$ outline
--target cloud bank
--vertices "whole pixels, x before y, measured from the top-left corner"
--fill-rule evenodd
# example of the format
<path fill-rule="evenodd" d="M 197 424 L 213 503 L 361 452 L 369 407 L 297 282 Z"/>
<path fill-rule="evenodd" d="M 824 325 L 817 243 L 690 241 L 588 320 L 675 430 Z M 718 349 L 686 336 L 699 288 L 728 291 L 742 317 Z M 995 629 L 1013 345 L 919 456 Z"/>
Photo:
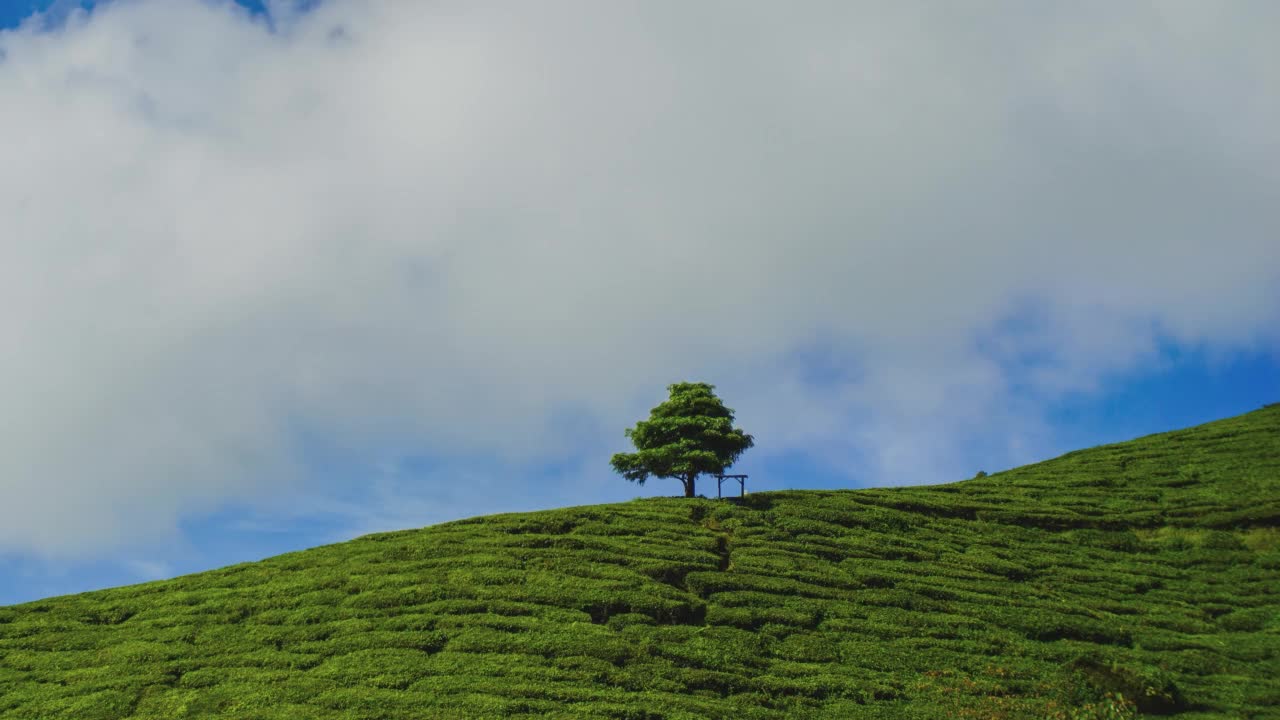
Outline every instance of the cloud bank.
<path fill-rule="evenodd" d="M 515 469 L 546 461 L 578 463 L 577 487 L 596 461 L 602 483 L 622 433 L 680 379 L 713 381 L 765 456 L 796 452 L 884 485 L 958 479 L 954 462 L 968 443 L 985 442 L 1016 463 L 1051 444 L 1041 404 L 1155 360 L 1159 343 L 1280 352 L 1280 74 L 1280 50 L 1268 33 L 1280 16 L 1274 3 L 1081 3 L 1057 9 L 1019 4 L 706 3 L 419 3 L 330 0 L 302 13 L 277 3 L 271 24 L 227 2 L 118 0 L 47 31 L 33 23 L 0 36 L 0 551 L 79 556 L 175 534 L 186 514 L 315 492 L 305 446 L 316 443 L 377 463 L 407 454 L 491 458 Z"/>

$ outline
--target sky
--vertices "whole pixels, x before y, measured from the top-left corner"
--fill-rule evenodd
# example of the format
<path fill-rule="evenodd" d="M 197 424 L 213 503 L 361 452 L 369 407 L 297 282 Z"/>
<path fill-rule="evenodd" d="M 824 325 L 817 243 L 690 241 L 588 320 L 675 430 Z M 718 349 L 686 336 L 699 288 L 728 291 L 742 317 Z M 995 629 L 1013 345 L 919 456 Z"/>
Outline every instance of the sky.
<path fill-rule="evenodd" d="M 1280 5 L 1269 2 L 728 2 L 491 2 L 118 0 L 107 2 L 0 2 L 0 605 L 187 574 L 379 532 L 474 516 L 680 494 L 676 479 L 628 483 L 608 467 L 611 454 L 633 450 L 624 434 L 682 380 L 709 382 L 757 443 L 734 466 L 752 490 L 904 486 L 958 481 L 1089 447 L 1229 417 L 1280 400 L 1280 51 Z"/>

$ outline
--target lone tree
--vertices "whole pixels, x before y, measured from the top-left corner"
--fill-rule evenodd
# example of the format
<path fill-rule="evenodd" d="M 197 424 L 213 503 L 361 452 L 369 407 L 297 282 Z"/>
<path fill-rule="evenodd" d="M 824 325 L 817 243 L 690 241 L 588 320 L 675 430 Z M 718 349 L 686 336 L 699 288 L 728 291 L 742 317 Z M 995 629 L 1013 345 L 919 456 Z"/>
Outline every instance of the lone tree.
<path fill-rule="evenodd" d="M 668 385 L 670 399 L 652 409 L 649 420 L 640 422 L 624 432 L 633 442 L 639 452 L 614 454 L 611 459 L 612 468 L 629 480 L 642 485 L 649 476 L 679 479 L 683 484 L 685 497 L 695 497 L 695 480 L 698 474 L 722 474 L 727 466 L 732 465 L 744 451 L 754 445 L 752 436 L 732 426 L 734 415 L 713 392 L 714 385 L 684 382 Z"/>

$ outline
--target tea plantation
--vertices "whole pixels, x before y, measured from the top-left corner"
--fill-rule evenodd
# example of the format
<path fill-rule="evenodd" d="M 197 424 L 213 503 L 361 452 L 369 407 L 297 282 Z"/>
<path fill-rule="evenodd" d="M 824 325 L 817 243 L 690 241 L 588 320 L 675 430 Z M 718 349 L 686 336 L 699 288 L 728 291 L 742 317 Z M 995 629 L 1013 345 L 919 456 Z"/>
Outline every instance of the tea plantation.
<path fill-rule="evenodd" d="M 421 529 L 388 533 L 169 580 L 0 607 L 0 718 L 89 720 L 201 718 L 277 719 L 582 718 L 645 720 L 688 718 L 1116 718 L 1173 715 L 1183 718 L 1280 718 L 1280 405 L 1261 410 L 1197 427 L 1075 452 L 1046 462 L 948 485 L 891 489 L 763 492 L 739 502 L 666 498 L 468 519 Z"/>

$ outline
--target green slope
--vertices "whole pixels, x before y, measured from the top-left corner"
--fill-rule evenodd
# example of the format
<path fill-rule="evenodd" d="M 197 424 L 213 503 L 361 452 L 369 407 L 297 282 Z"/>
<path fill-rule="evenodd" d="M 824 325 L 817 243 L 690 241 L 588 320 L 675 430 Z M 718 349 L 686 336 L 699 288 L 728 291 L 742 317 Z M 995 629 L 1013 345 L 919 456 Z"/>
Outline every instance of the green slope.
<path fill-rule="evenodd" d="M 1143 712 L 1203 718 L 1280 718 L 1280 405 L 1197 427 L 1076 452 L 1049 461 L 951 485 L 893 489 L 759 493 L 739 503 L 667 498 L 470 519 L 421 529 L 383 534 L 175 579 L 0 608 L 0 718 L 497 718 L 1026 718 L 1121 717 L 1097 703 L 1110 690 L 1136 699 Z"/>

